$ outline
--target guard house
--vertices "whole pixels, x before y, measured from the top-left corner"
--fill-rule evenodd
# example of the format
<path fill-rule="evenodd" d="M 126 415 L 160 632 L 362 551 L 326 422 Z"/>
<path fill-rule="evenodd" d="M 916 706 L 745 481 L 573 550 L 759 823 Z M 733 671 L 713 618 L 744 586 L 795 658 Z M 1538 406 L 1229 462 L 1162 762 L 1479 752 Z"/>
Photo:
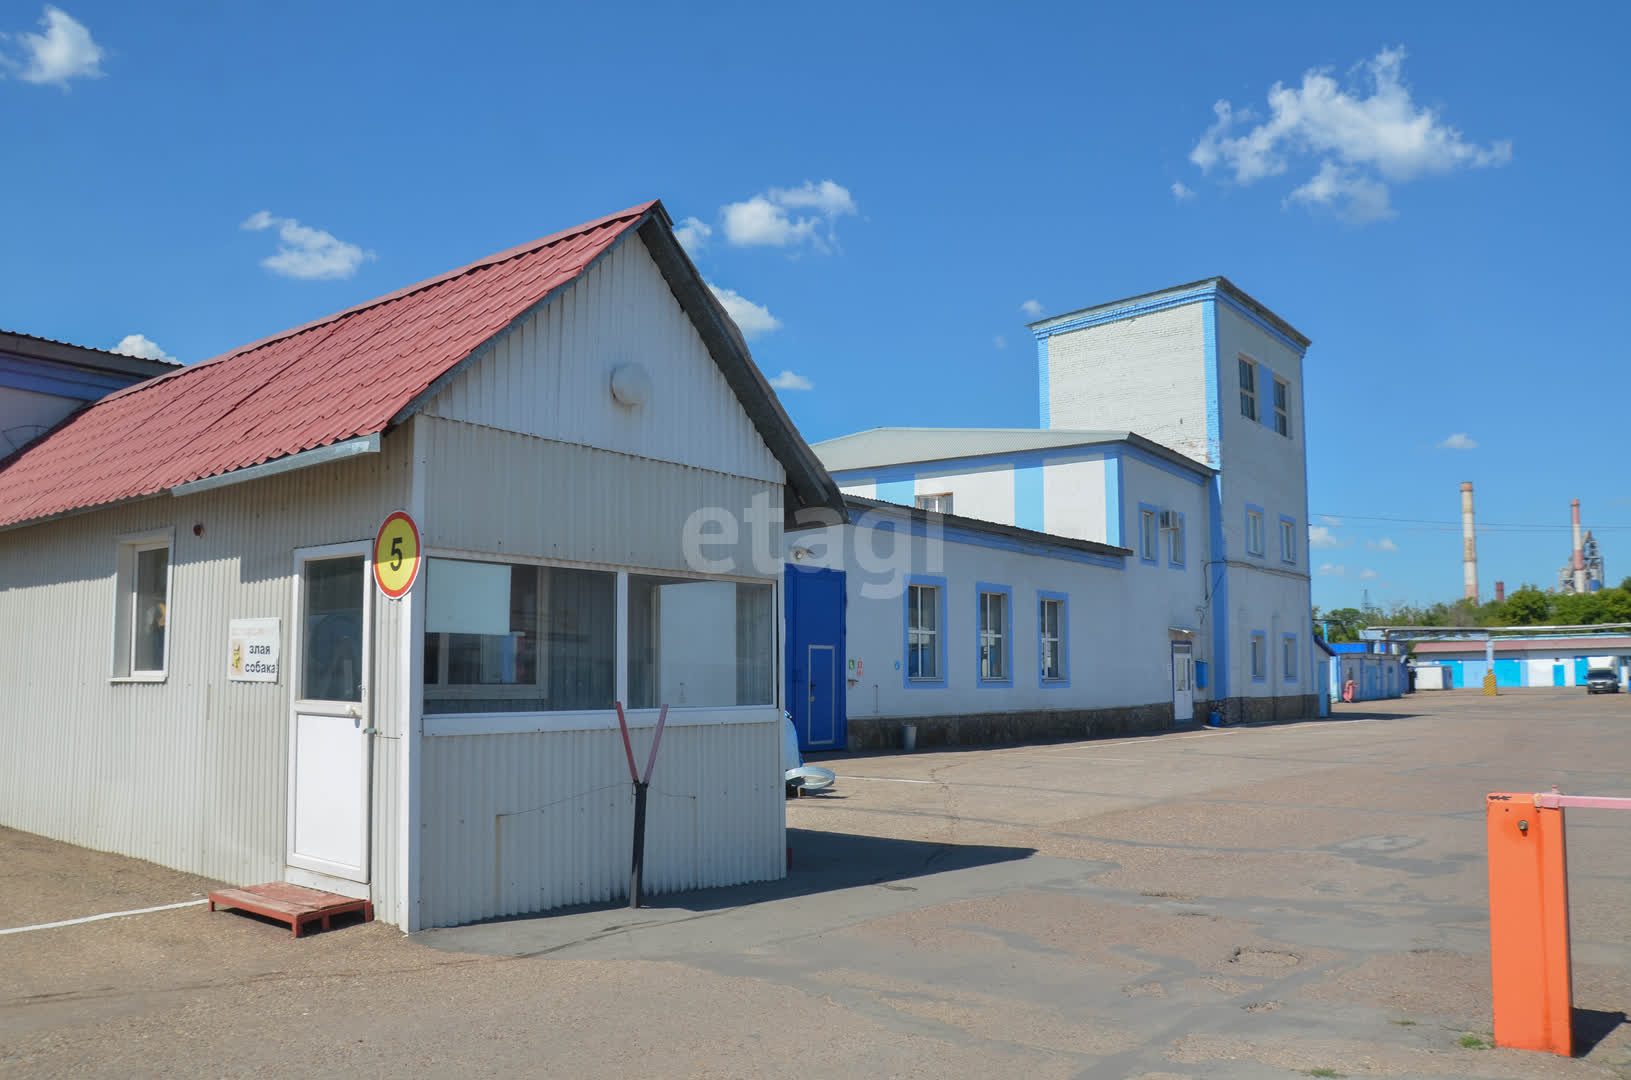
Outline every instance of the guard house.
<path fill-rule="evenodd" d="M 783 517 L 817 508 L 843 515 L 842 497 L 780 407 L 736 330 L 674 238 L 668 213 L 655 201 L 524 245 L 253 344 L 102 397 L 0 464 L 0 617 L 9 630 L 0 658 L 0 824 L 241 884 L 283 880 L 373 900 L 378 917 L 409 930 L 613 898 L 626 890 L 632 801 L 613 702 L 627 703 L 641 759 L 660 705 L 672 707 L 651 788 L 645 887 L 665 891 L 777 878 L 785 873 L 780 650 Z M 389 548 L 375 542 L 388 515 L 412 519 L 393 527 Z"/>

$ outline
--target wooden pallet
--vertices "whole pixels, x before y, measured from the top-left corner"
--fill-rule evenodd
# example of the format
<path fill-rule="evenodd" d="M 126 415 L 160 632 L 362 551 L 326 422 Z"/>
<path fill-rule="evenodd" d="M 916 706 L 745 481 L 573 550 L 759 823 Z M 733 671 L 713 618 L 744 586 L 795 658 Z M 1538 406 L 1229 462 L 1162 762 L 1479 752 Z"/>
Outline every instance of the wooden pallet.
<path fill-rule="evenodd" d="M 283 882 L 265 884 L 212 891 L 208 895 L 210 912 L 218 907 L 240 909 L 290 924 L 294 937 L 300 937 L 311 923 L 320 922 L 323 930 L 329 930 L 334 915 L 362 912 L 364 922 L 374 920 L 372 901 L 307 888 Z"/>

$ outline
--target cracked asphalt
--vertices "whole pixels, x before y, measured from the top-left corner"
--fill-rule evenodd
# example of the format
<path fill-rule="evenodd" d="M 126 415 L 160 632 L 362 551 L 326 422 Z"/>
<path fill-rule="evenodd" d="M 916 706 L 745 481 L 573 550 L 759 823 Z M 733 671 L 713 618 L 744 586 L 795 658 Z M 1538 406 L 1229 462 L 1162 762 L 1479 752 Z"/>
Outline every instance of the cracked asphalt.
<path fill-rule="evenodd" d="M 837 790 L 787 804 L 794 868 L 786 882 L 662 897 L 638 912 L 612 907 L 404 936 L 383 924 L 352 926 L 294 941 L 281 926 L 195 907 L 0 937 L 0 1074 L 23 1076 L 314 1075 L 759 1077 L 764 1076 L 1215 1078 L 1320 1076 L 1631 1077 L 1631 823 L 1608 812 L 1568 812 L 1578 1059 L 1490 1048 L 1483 796 L 1493 789 L 1631 795 L 1631 699 L 1538 689 L 1489 699 L 1464 691 L 1347 708 L 1328 720 L 1095 742 L 832 758 Z M 191 899 L 212 882 L 0 829 L 0 928 Z"/>

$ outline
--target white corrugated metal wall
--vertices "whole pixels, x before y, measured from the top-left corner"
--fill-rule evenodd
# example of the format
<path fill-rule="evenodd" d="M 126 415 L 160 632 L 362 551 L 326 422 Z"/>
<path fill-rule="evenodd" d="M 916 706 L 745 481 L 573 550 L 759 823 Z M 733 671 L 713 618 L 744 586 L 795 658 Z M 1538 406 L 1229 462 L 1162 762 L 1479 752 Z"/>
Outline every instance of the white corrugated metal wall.
<path fill-rule="evenodd" d="M 13 629 L 0 653 L 0 728 L 7 749 L 0 757 L 0 823 L 239 884 L 280 879 L 284 864 L 286 817 L 293 559 L 297 547 L 371 538 L 386 513 L 402 505 L 409 487 L 406 437 L 390 436 L 380 453 L 178 498 L 167 495 L 0 533 L 0 624 Z M 173 528 L 167 681 L 160 683 L 110 683 L 117 536 Z M 374 762 L 373 844 L 376 855 L 395 858 L 397 754 L 380 749 L 401 735 L 399 694 L 375 672 L 374 712 L 381 731 Z M 227 681 L 228 621 L 234 617 L 282 618 L 284 676 L 275 685 Z M 376 660 L 393 655 L 394 611 L 381 599 L 375 611 Z M 376 873 L 374 898 L 383 918 L 395 909 L 394 879 Z"/>
<path fill-rule="evenodd" d="M 426 463 L 423 535 L 426 550 L 566 561 L 623 569 L 692 571 L 683 542 L 687 519 L 700 508 L 719 508 L 740 523 L 734 543 L 710 543 L 705 553 L 720 573 L 780 582 L 783 475 L 640 241 L 632 238 L 483 355 L 415 420 Z M 609 898 L 627 893 L 633 798 L 615 722 L 608 715 L 599 729 L 424 737 L 421 744 L 420 925 L 444 925 Z M 785 874 L 785 817 L 779 762 L 781 734 L 779 706 L 733 713 L 697 710 L 666 733 L 650 796 L 646 883 L 655 892 L 769 879 Z M 612 370 L 635 360 L 647 369 L 653 391 L 645 404 L 633 409 L 616 403 L 609 392 Z M 636 758 L 643 763 L 650 729 L 636 730 Z"/>
<path fill-rule="evenodd" d="M 632 792 L 620 737 L 614 729 L 425 738 L 422 778 L 425 821 L 421 911 L 425 926 L 441 926 L 627 896 L 632 832 Z M 785 873 L 783 796 L 779 768 L 780 729 L 777 723 L 669 726 L 652 777 L 649 799 L 644 889 L 654 893 L 776 878 Z M 643 765 L 650 743 L 650 728 L 634 732 L 635 759 Z"/>

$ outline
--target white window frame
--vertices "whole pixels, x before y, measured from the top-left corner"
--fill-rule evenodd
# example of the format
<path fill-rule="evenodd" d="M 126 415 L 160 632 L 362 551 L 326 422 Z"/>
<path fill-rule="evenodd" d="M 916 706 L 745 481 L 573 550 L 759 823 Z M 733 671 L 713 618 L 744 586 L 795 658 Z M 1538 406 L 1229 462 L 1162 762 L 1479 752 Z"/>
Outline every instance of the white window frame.
<path fill-rule="evenodd" d="M 627 605 L 629 575 L 666 577 L 770 585 L 773 590 L 773 619 L 779 627 L 785 618 L 784 584 L 781 580 L 742 574 L 712 574 L 698 571 L 610 565 L 574 560 L 427 547 L 422 550 L 421 559 L 441 558 L 509 565 L 528 565 L 612 572 L 617 575 L 617 620 L 614 682 L 618 701 L 627 701 L 628 640 Z M 426 713 L 423 717 L 423 735 L 434 737 L 587 730 L 618 730 L 615 709 L 574 711 L 475 713 Z M 770 716 L 779 719 L 784 689 L 776 651 L 772 664 L 773 705 L 705 706 L 675 706 L 670 709 L 667 726 L 698 726 L 750 722 L 749 718 Z M 654 725 L 658 710 L 625 708 L 631 726 Z M 410 649 L 422 658 L 424 642 L 421 632 Z M 296 553 L 304 558 L 330 550 L 313 548 Z M 415 584 L 415 593 L 423 588 L 423 581 Z M 337 553 L 347 545 L 332 545 Z"/>
<path fill-rule="evenodd" d="M 1279 519 L 1280 529 L 1280 557 L 1282 562 L 1288 565 L 1295 565 L 1298 559 L 1297 544 L 1297 522 L 1293 519 L 1283 516 Z"/>
<path fill-rule="evenodd" d="M 1040 682 L 1044 685 L 1069 684 L 1068 654 L 1068 597 L 1062 594 L 1042 593 L 1038 598 L 1038 666 Z M 1050 644 L 1054 646 L 1053 652 L 1058 661 L 1057 671 L 1050 674 L 1045 666 Z M 1054 634 L 1050 636 L 1047 632 L 1045 612 L 1050 604 L 1055 612 Z"/>
<path fill-rule="evenodd" d="M 997 588 L 980 583 L 977 587 L 978 591 L 976 622 L 978 654 L 977 684 L 1012 684 L 1012 592 L 1004 588 Z M 995 601 L 1000 614 L 1000 627 L 994 630 L 987 625 L 988 601 Z M 988 673 L 987 657 L 995 658 Z"/>
<path fill-rule="evenodd" d="M 943 586 L 931 583 L 908 583 L 908 599 L 906 677 L 909 683 L 942 683 L 946 676 L 942 670 L 941 635 L 944 631 L 944 609 L 940 599 Z M 910 669 L 914 636 L 928 649 L 919 648 L 918 656 L 930 656 L 936 668 L 935 672 L 913 674 Z M 921 626 L 921 614 L 924 594 L 933 607 L 936 617 L 934 629 Z M 917 595 L 915 604 L 913 590 L 922 590 Z"/>
<path fill-rule="evenodd" d="M 1185 518 L 1181 513 L 1176 515 L 1177 524 L 1168 531 L 1168 566 L 1182 568 L 1186 562 Z"/>
<path fill-rule="evenodd" d="M 1262 682 L 1267 680 L 1267 673 L 1266 633 L 1252 630 L 1250 640 L 1251 679 L 1255 682 Z"/>
<path fill-rule="evenodd" d="M 1273 381 L 1273 391 L 1274 426 L 1278 434 L 1290 438 L 1291 432 L 1289 414 L 1289 384 L 1287 380 L 1275 377 Z"/>
<path fill-rule="evenodd" d="M 169 654 L 174 634 L 173 605 L 175 566 L 174 528 L 160 531 L 125 535 L 117 538 L 114 618 L 110 683 L 154 683 L 167 681 Z M 157 670 L 135 670 L 136 570 L 138 553 L 157 549 L 167 549 L 166 581 L 164 605 L 165 621 L 162 666 Z"/>
<path fill-rule="evenodd" d="M 1266 554 L 1265 519 L 1265 512 L 1258 508 L 1248 507 L 1246 511 L 1246 529 L 1245 546 L 1248 554 L 1260 558 Z"/>
<path fill-rule="evenodd" d="M 1241 415 L 1254 422 L 1259 421 L 1260 413 L 1258 395 L 1258 366 L 1255 361 L 1245 356 L 1239 356 L 1238 362 L 1241 408 Z"/>
<path fill-rule="evenodd" d="M 934 494 L 923 494 L 915 496 L 914 502 L 916 508 L 930 512 L 948 515 L 953 513 L 953 493 L 946 492 Z"/>
<path fill-rule="evenodd" d="M 1140 557 L 1143 562 L 1155 564 L 1159 562 L 1159 528 L 1158 511 L 1154 508 L 1147 508 L 1141 505 L 1139 510 L 1140 518 Z"/>

